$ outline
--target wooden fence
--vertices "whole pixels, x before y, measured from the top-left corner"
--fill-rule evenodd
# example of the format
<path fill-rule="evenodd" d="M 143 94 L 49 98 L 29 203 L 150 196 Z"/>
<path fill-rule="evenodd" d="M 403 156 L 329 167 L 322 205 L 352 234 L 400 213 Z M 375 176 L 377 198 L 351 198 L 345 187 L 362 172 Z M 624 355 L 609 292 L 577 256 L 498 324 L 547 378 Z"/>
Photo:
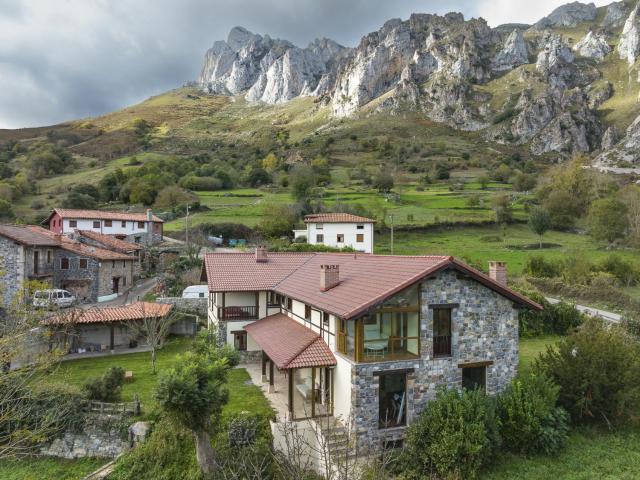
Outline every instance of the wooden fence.
<path fill-rule="evenodd" d="M 138 397 L 136 396 L 133 402 L 112 403 L 97 401 L 91 401 L 89 405 L 89 411 L 104 414 L 126 414 L 139 415 L 141 411 L 141 405 Z"/>

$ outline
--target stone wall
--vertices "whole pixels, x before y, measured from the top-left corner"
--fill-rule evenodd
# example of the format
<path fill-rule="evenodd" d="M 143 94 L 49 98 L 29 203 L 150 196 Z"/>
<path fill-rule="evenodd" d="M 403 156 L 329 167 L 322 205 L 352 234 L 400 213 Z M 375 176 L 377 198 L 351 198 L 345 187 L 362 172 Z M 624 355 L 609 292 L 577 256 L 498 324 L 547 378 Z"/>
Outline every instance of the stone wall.
<path fill-rule="evenodd" d="M 20 264 L 21 262 L 21 252 L 22 247 L 11 240 L 1 237 L 0 238 L 0 297 L 4 306 L 9 306 L 15 297 L 19 292 L 24 279 L 21 273 L 23 268 Z"/>
<path fill-rule="evenodd" d="M 164 297 L 156 298 L 156 303 L 171 304 L 179 311 L 182 311 L 199 315 L 203 321 L 206 321 L 207 315 L 207 304 L 208 298 L 204 297 L 200 298 L 165 297 Z"/>
<path fill-rule="evenodd" d="M 469 278 L 461 277 L 455 271 L 444 271 L 435 278 L 424 281 L 421 286 L 421 312 L 420 327 L 421 347 L 420 358 L 413 360 L 351 365 L 352 392 L 352 419 L 357 433 L 359 449 L 377 450 L 383 441 L 402 439 L 406 427 L 380 429 L 378 425 L 379 405 L 379 372 L 398 370 L 407 370 L 406 385 L 407 424 L 411 424 L 424 408 L 428 401 L 435 397 L 437 387 L 443 385 L 460 388 L 462 380 L 461 363 L 492 362 L 486 369 L 486 391 L 492 395 L 501 392 L 517 373 L 518 359 L 518 315 L 511 301 Z M 433 358 L 433 309 L 429 307 L 435 304 L 455 304 L 452 313 L 452 356 L 443 358 Z"/>
<path fill-rule="evenodd" d="M 88 423 L 82 432 L 74 433 L 68 432 L 43 447 L 40 452 L 42 455 L 70 459 L 89 457 L 108 458 L 114 458 L 129 449 L 130 443 L 127 439 L 123 439 L 123 435 L 119 428 L 113 426 L 106 428 L 102 425 Z"/>

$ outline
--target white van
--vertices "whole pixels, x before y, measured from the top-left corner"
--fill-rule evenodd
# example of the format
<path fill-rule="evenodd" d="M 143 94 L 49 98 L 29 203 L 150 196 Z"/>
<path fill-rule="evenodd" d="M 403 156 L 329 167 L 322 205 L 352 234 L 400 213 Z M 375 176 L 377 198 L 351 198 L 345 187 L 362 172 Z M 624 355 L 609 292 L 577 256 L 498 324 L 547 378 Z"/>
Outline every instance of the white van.
<path fill-rule="evenodd" d="M 182 298 L 206 298 L 208 295 L 208 285 L 193 285 L 185 288 L 182 293 Z"/>
<path fill-rule="evenodd" d="M 76 297 L 66 290 L 58 289 L 48 289 L 44 290 L 39 290 L 34 293 L 33 301 L 33 305 L 37 307 L 46 308 L 58 307 L 61 308 L 70 307 L 76 303 Z"/>

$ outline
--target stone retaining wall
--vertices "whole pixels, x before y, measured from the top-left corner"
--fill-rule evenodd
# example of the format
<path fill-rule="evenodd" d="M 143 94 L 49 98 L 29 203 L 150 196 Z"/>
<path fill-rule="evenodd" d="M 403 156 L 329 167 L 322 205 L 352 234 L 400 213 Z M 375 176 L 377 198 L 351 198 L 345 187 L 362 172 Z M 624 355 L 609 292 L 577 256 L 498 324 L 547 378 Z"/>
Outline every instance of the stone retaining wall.
<path fill-rule="evenodd" d="M 122 440 L 122 434 L 119 429 L 113 426 L 105 428 L 99 425 L 89 423 L 85 427 L 82 432 L 75 433 L 69 432 L 51 442 L 41 449 L 40 453 L 46 456 L 50 456 L 68 459 L 72 459 L 88 457 L 109 458 L 114 458 L 129 449 L 130 444 L 128 440 Z"/>
<path fill-rule="evenodd" d="M 207 317 L 207 297 L 199 298 L 166 297 L 161 297 L 156 299 L 156 303 L 170 304 L 174 305 L 177 310 L 197 314 L 205 321 Z"/>

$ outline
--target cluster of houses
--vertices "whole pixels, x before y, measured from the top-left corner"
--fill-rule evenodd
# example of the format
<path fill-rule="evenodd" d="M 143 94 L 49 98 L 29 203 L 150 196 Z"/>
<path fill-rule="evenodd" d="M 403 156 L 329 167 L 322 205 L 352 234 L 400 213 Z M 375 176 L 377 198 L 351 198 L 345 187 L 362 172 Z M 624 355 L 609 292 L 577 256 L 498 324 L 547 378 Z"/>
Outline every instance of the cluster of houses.
<path fill-rule="evenodd" d="M 81 302 L 95 303 L 111 300 L 128 291 L 140 273 L 141 262 L 146 248 L 162 241 L 163 221 L 149 210 L 145 213 L 127 213 L 90 210 L 54 209 L 42 225 L 0 225 L 0 283 L 4 286 L 0 292 L 3 305 L 7 305 L 25 293 L 23 289 L 31 281 L 37 280 L 51 288 L 68 290 Z"/>

